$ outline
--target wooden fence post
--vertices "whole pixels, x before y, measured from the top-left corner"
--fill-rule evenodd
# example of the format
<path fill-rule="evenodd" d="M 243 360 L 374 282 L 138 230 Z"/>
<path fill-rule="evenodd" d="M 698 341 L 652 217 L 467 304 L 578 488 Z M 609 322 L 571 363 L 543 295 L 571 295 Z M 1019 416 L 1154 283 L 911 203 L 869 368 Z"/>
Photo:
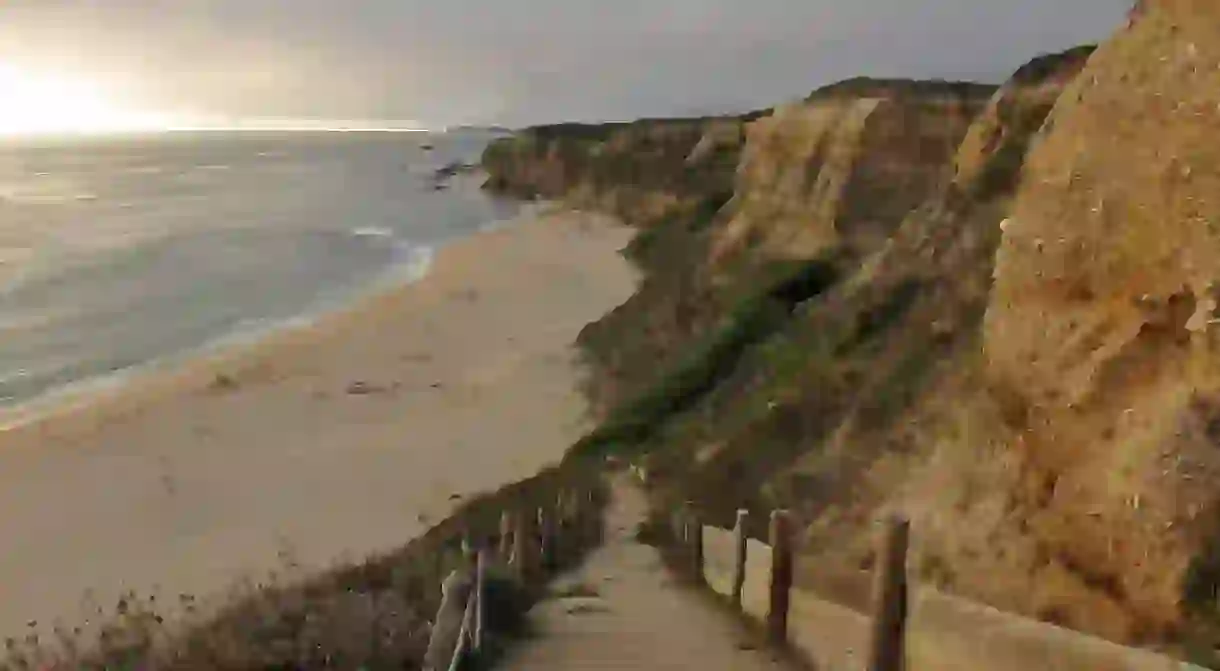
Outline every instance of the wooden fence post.
<path fill-rule="evenodd" d="M 447 575 L 445 572 L 445 561 L 448 550 L 447 543 L 442 542 L 438 550 L 432 554 L 431 561 L 433 574 L 439 579 L 443 581 Z"/>
<path fill-rule="evenodd" d="M 582 502 L 583 522 L 587 535 L 585 543 L 592 546 L 600 542 L 602 534 L 602 513 L 598 506 L 596 490 L 591 486 L 584 494 Z"/>
<path fill-rule="evenodd" d="M 568 534 L 571 528 L 570 499 L 567 490 L 562 490 L 556 499 L 555 517 L 555 534 L 554 545 L 557 565 L 562 566 L 567 560 L 573 546 L 572 539 Z"/>
<path fill-rule="evenodd" d="M 464 611 L 456 643 L 450 658 L 450 662 L 447 668 L 448 671 L 459 671 L 466 656 L 466 652 L 472 624 L 475 601 L 473 592 L 465 603 Z"/>
<path fill-rule="evenodd" d="M 567 507 L 569 532 L 573 545 L 582 553 L 587 546 L 588 540 L 585 534 L 585 528 L 583 518 L 583 502 L 582 491 L 578 488 L 569 490 Z"/>
<path fill-rule="evenodd" d="M 589 537 L 588 529 L 585 519 L 586 509 L 584 497 L 579 489 L 574 489 L 571 495 L 570 507 L 572 534 L 576 542 L 583 552 L 591 541 Z"/>
<path fill-rule="evenodd" d="M 601 542 L 605 537 L 604 518 L 601 514 L 601 507 L 598 503 L 598 490 L 590 486 L 588 492 L 584 493 L 584 514 L 588 515 L 589 531 L 589 544 L 596 544 Z"/>
<path fill-rule="evenodd" d="M 566 489 L 560 494 L 559 503 L 559 508 L 562 519 L 565 525 L 570 525 L 574 518 L 576 508 L 578 504 L 578 499 L 574 490 Z"/>
<path fill-rule="evenodd" d="M 692 576 L 696 582 L 704 582 L 704 556 L 703 527 L 701 519 L 691 510 L 687 515 L 688 537 Z"/>
<path fill-rule="evenodd" d="M 501 561 L 508 562 L 511 557 L 512 546 L 513 524 L 512 514 L 508 510 L 502 511 L 500 522 L 500 535 L 498 549 Z"/>
<path fill-rule="evenodd" d="M 473 562 L 475 555 L 475 551 L 471 539 L 470 532 L 467 530 L 463 532 L 460 543 L 460 551 L 464 562 L 468 565 Z"/>
<path fill-rule="evenodd" d="M 892 517 L 886 521 L 878 540 L 873 590 L 873 623 L 871 647 L 868 667 L 868 671 L 902 671 L 904 660 L 904 644 L 908 603 L 906 567 L 906 557 L 909 544 L 909 521 L 899 517 Z"/>
<path fill-rule="evenodd" d="M 537 538 L 540 550 L 539 554 L 540 568 L 544 571 L 549 571 L 553 568 L 554 556 L 553 512 L 549 511 L 544 507 L 539 507 L 536 512 L 537 526 L 538 531 Z"/>
<path fill-rule="evenodd" d="M 474 585 L 475 613 L 473 632 L 473 650 L 477 653 L 482 652 L 486 619 L 485 590 L 485 577 L 488 551 L 484 548 L 479 548 L 476 560 L 476 568 Z"/>
<path fill-rule="evenodd" d="M 741 610 L 743 606 L 743 595 L 746 576 L 747 550 L 747 528 L 749 511 L 744 508 L 737 511 L 734 532 L 735 558 L 733 572 L 732 594 L 731 595 L 732 603 L 736 609 Z"/>
<path fill-rule="evenodd" d="M 528 584 L 534 577 L 534 559 L 537 540 L 536 526 L 536 518 L 532 510 L 529 514 L 520 513 L 514 514 L 515 526 L 513 534 L 513 553 L 511 565 L 518 580 L 524 584 Z"/>
<path fill-rule="evenodd" d="M 454 658 L 460 649 L 466 632 L 466 615 L 469 611 L 469 592 L 465 589 L 468 576 L 456 569 L 444 579 L 441 586 L 442 598 L 433 626 L 425 656 L 423 668 L 427 671 L 445 671 L 451 667 Z"/>
<path fill-rule="evenodd" d="M 786 510 L 776 510 L 771 513 L 770 526 L 770 542 L 772 549 L 772 561 L 770 583 L 769 607 L 767 617 L 767 632 L 772 643 L 783 644 L 787 642 L 788 620 L 793 572 L 793 550 L 791 520 Z"/>

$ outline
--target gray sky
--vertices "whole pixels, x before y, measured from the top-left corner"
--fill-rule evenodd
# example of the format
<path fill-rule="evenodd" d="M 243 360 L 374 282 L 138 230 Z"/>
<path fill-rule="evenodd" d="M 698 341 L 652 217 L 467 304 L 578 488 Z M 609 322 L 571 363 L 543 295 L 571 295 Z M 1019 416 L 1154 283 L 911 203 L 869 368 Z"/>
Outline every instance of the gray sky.
<path fill-rule="evenodd" d="M 1122 19 L 1129 0 L 639 0 L 0 0 L 0 65 L 87 77 L 120 97 L 147 107 L 233 115 L 417 119 L 426 124 L 547 121 L 699 113 L 759 107 L 802 95 L 821 84 L 860 74 L 1000 80 L 1032 55 L 1106 37 Z"/>

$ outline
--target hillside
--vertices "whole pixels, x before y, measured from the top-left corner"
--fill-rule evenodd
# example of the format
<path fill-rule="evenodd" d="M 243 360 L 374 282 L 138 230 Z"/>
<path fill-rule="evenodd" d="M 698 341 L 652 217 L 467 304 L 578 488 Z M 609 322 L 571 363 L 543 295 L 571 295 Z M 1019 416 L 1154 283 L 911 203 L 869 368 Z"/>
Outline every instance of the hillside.
<path fill-rule="evenodd" d="M 1217 392 L 1220 388 L 1214 321 L 1219 236 L 1213 226 L 1220 211 L 1216 198 L 1220 149 L 1215 142 L 1220 94 L 1220 25 L 1214 5 L 1186 0 L 1146 2 L 1131 25 L 1099 50 L 1082 75 L 1064 92 L 1052 117 L 1054 128 L 1032 154 L 996 259 L 996 281 L 986 317 L 984 344 L 988 382 L 1002 400 L 1009 427 L 1023 436 L 1009 448 L 1022 456 L 1024 495 L 1016 501 L 1016 512 L 1038 540 L 1054 569 L 1092 584 L 1097 598 L 1129 617 L 1114 634 L 1157 637 L 1177 634 L 1187 613 L 1214 619 L 1219 559 L 1214 547 L 1217 521 Z"/>
<path fill-rule="evenodd" d="M 644 461 L 662 496 L 695 500 L 727 521 L 735 507 L 789 507 L 798 513 L 817 574 L 799 577 L 848 602 L 861 598 L 860 571 L 871 562 L 871 519 L 889 506 L 906 509 L 917 526 L 917 568 L 922 578 L 976 599 L 1121 641 L 1160 646 L 1190 643 L 1208 631 L 1220 564 L 1213 549 L 1217 374 L 1208 330 L 1217 258 L 1210 190 L 1219 160 L 1205 138 L 1215 123 L 1220 26 L 1201 2 L 1167 0 L 1134 13 L 1132 24 L 1099 49 L 1085 47 L 1032 60 L 999 89 L 959 83 L 850 80 L 749 118 L 531 130 L 493 146 L 486 158 L 490 187 L 608 209 L 642 229 L 628 251 L 646 273 L 639 293 L 581 335 L 590 368 L 589 391 L 603 412 L 603 424 L 574 448 L 572 458 L 629 453 Z"/>

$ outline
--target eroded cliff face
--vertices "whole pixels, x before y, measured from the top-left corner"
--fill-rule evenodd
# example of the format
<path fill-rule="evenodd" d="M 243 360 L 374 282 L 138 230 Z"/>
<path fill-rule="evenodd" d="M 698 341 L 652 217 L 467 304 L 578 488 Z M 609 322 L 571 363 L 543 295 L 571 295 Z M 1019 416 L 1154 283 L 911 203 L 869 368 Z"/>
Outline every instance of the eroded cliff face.
<path fill-rule="evenodd" d="M 1076 77 L 1095 48 L 1090 44 L 1058 53 L 1039 56 L 1018 69 L 993 97 L 986 110 L 971 126 L 958 149 L 954 164 L 954 183 L 963 194 L 975 199 L 986 198 L 1011 189 L 1032 142 L 1065 88 Z"/>
<path fill-rule="evenodd" d="M 1128 616 L 1102 619 L 1103 632 L 1120 639 L 1171 636 L 1195 606 L 1215 615 L 1214 597 L 1220 565 L 1216 546 L 1220 466 L 1220 374 L 1214 285 L 1220 277 L 1220 88 L 1220 7 L 1201 0 L 1159 0 L 1145 3 L 1131 25 L 1102 47 L 1059 101 L 1048 123 L 1053 128 L 1033 151 L 996 259 L 994 291 L 987 312 L 985 334 L 986 372 L 1010 428 L 1019 434 L 1007 444 L 1008 453 L 1022 469 L 1021 489 L 1010 511 L 1037 540 L 1045 571 L 1088 585 L 1093 596 Z M 1097 619 L 1084 601 L 1047 594 L 1043 605 L 1076 626 L 1097 629 Z"/>
<path fill-rule="evenodd" d="M 995 87 L 969 84 L 862 79 L 830 86 L 751 122 L 732 136 L 707 126 L 699 145 L 686 155 L 685 165 L 698 165 L 715 146 L 723 157 L 738 157 L 730 191 L 705 179 L 697 183 L 715 196 L 693 216 L 676 216 L 653 240 L 651 253 L 641 259 L 648 270 L 640 291 L 620 309 L 586 330 L 581 339 L 601 374 L 593 377 L 590 390 L 600 406 L 608 408 L 641 394 L 667 375 L 695 347 L 725 326 L 741 303 L 764 295 L 770 286 L 812 265 L 812 271 L 781 292 L 779 303 L 810 297 L 792 293 L 815 292 L 822 273 L 848 273 L 869 252 L 880 248 L 910 210 L 945 186 L 952 176 L 951 159 L 972 118 L 984 107 Z"/>
<path fill-rule="evenodd" d="M 483 155 L 483 166 L 490 176 L 486 188 L 514 195 L 566 200 L 571 205 L 608 211 L 634 223 L 645 226 L 692 201 L 721 194 L 720 201 L 727 200 L 743 139 L 744 124 L 756 114 L 735 117 L 696 119 L 650 120 L 609 124 L 564 124 L 531 128 L 513 137 L 494 141 Z"/>
<path fill-rule="evenodd" d="M 881 251 L 868 257 L 858 272 L 805 312 L 805 339 L 835 353 L 827 362 L 807 364 L 820 373 L 794 404 L 781 404 L 775 409 L 805 416 L 825 411 L 827 389 L 841 399 L 821 437 L 806 433 L 811 440 L 791 464 L 764 481 L 776 503 L 796 510 L 807 525 L 806 546 L 818 571 L 802 577 L 822 592 L 859 607 L 867 602 L 868 584 L 858 569 L 870 561 L 873 540 L 871 522 L 884 509 L 900 510 L 912 517 L 917 532 L 912 567 L 921 581 L 1006 609 L 1120 638 L 1127 635 L 1128 612 L 1096 591 L 1090 577 L 1047 562 L 1046 548 L 1013 506 L 1027 491 L 1024 466 L 1007 447 L 1018 433 L 1005 424 L 1002 409 L 987 386 L 981 350 L 983 317 L 991 298 L 995 254 L 1001 239 L 1001 223 L 1011 212 L 1013 193 L 1024 176 L 1028 152 L 1049 129 L 1045 121 L 1059 98 L 1086 65 L 1093 47 L 1038 58 L 1020 69 L 996 94 L 968 131 L 953 162 L 957 169 L 951 185 L 909 213 Z M 1079 619 L 1062 607 L 1074 603 Z M 774 372 L 762 369 L 759 378 L 774 378 Z"/>
<path fill-rule="evenodd" d="M 747 357 L 692 416 L 677 420 L 689 437 L 654 459 L 658 469 L 677 474 L 683 489 L 731 518 L 733 506 L 747 506 L 762 512 L 779 505 L 794 511 L 805 527 L 806 565 L 818 568 L 797 578 L 854 607 L 867 605 L 868 581 L 859 569 L 871 560 L 874 518 L 891 506 L 913 516 L 918 531 L 914 568 L 924 581 L 1009 609 L 1054 618 L 1054 611 L 1040 612 L 1030 594 L 1041 594 L 1032 566 L 1038 553 L 1023 528 L 1007 521 L 1008 497 L 1018 487 L 1015 468 L 1005 459 L 1002 439 L 1008 435 L 981 379 L 981 322 L 990 297 L 995 254 L 1028 148 L 1034 143 L 1055 100 L 1086 63 L 1090 46 L 1031 61 L 998 90 L 974 121 L 950 162 L 957 174 L 902 218 L 884 244 L 831 290 L 801 305 L 788 329 Z"/>
<path fill-rule="evenodd" d="M 950 161 L 969 125 L 993 93 L 993 87 L 963 84 L 928 84 L 916 87 L 899 83 L 830 87 L 806 100 L 777 108 L 773 114 L 749 124 L 727 222 L 711 250 L 716 259 L 746 249 L 772 257 L 809 258 L 835 246 L 847 245 L 861 253 L 878 249 L 908 212 L 945 185 L 952 174 Z"/>
<path fill-rule="evenodd" d="M 921 579 L 988 603 L 1126 642 L 1180 641 L 1199 621 L 1220 621 L 1214 598 L 1220 579 L 1220 362 L 1216 332 L 1220 254 L 1220 10 L 1201 0 L 1142 2 L 1131 23 L 1096 53 L 1087 47 L 1033 60 L 996 91 L 950 85 L 857 81 L 836 85 L 712 139 L 706 126 L 679 142 L 681 159 L 661 162 L 682 171 L 710 156 L 736 157 L 735 171 L 717 163 L 714 209 L 669 210 L 636 246 L 649 271 L 640 293 L 582 335 L 600 378 L 623 392 L 602 394 L 609 408 L 658 386 L 675 361 L 713 357 L 712 380 L 681 388 L 684 396 L 629 439 L 660 482 L 730 519 L 736 507 L 789 507 L 804 524 L 814 574 L 797 576 L 849 601 L 861 597 L 860 570 L 872 556 L 872 518 L 890 506 L 910 513 L 917 528 L 915 566 Z M 742 321 L 732 307 L 742 298 L 782 302 L 786 323 L 724 356 L 724 333 L 737 339 Z M 832 258 L 831 286 L 770 285 L 772 267 L 818 268 Z M 650 175 L 645 182 L 688 197 L 700 182 Z M 583 180 L 567 194 L 613 190 L 608 177 Z M 614 150 L 624 166 L 633 163 L 635 138 Z"/>

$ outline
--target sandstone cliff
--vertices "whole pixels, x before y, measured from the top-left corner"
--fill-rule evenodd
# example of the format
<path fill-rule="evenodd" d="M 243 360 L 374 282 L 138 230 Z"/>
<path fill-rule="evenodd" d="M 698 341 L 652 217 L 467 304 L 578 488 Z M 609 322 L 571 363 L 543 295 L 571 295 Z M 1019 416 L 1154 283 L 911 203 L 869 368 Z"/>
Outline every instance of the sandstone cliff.
<path fill-rule="evenodd" d="M 861 598 L 860 569 L 871 561 L 871 519 L 884 508 L 901 507 L 917 524 L 916 568 L 923 579 L 989 603 L 1127 642 L 1180 643 L 1219 619 L 1213 599 L 1220 577 L 1220 549 L 1216 545 L 1220 381 L 1213 335 L 1218 236 L 1211 225 L 1218 158 L 1206 139 L 1219 125 L 1220 23 L 1205 2 L 1165 0 L 1135 12 L 1131 24 L 1094 54 L 1089 46 L 1031 61 L 998 90 L 941 83 L 853 81 L 830 87 L 709 141 L 706 125 L 683 136 L 679 162 L 618 145 L 618 160 L 650 162 L 622 171 L 635 176 L 666 165 L 632 186 L 702 202 L 703 207 L 668 207 L 632 245 L 647 274 L 641 292 L 582 336 L 594 368 L 592 389 L 609 419 L 579 450 L 632 450 L 680 498 L 695 498 L 727 518 L 735 507 L 790 507 L 799 514 L 817 573 L 797 577 L 849 602 Z M 716 153 L 706 146 L 727 147 L 711 181 L 686 180 L 687 159 Z M 548 193 L 556 197 L 615 191 L 614 182 L 584 177 Z"/>
<path fill-rule="evenodd" d="M 726 200 L 740 149 L 744 124 L 758 113 L 740 117 L 645 120 L 628 123 L 596 124 L 563 124 L 530 128 L 514 136 L 494 141 L 484 154 L 483 164 L 489 175 L 488 189 L 526 197 L 562 198 L 577 206 L 603 209 L 644 225 L 694 198 L 720 193 Z"/>
<path fill-rule="evenodd" d="M 1022 469 L 1021 491 L 1012 511 L 1037 539 L 1049 572 L 1086 583 L 1099 601 L 1128 616 L 1104 623 L 1115 637 L 1159 637 L 1178 633 L 1188 614 L 1201 613 L 1214 620 L 1220 556 L 1215 545 L 1220 512 L 1215 485 L 1220 474 L 1220 362 L 1214 321 L 1215 283 L 1220 274 L 1220 198 L 1220 144 L 1220 12 L 1213 3 L 1191 0 L 1158 0 L 1140 8 L 1131 25 L 1102 47 L 1061 98 L 1051 118 L 1053 129 L 1032 153 L 996 259 L 995 286 L 987 312 L 984 347 L 987 374 L 1014 434 L 1006 448 Z M 1074 624 L 1089 627 L 1094 613 L 1067 599 L 1052 606 Z"/>
<path fill-rule="evenodd" d="M 993 500 L 974 491 L 1007 492 L 1007 483 L 987 478 L 1007 475 L 1003 462 L 987 459 L 969 443 L 983 436 L 973 426 L 990 426 L 990 405 L 978 379 L 981 320 L 989 299 L 994 255 L 1026 151 L 1065 84 L 1078 73 L 1092 49 L 1087 47 L 1030 63 L 997 92 L 971 126 L 957 152 L 943 161 L 957 172 L 892 223 L 893 234 L 830 290 L 802 302 L 785 328 L 742 359 L 695 410 L 671 421 L 665 449 L 650 456 L 655 469 L 678 479 L 685 494 L 718 503 L 726 519 L 735 506 L 792 508 L 808 525 L 807 546 L 822 574 L 802 578 L 857 604 L 868 587 L 854 578 L 871 553 L 871 519 L 880 509 L 894 504 L 915 513 L 921 530 L 920 570 L 943 586 L 1014 609 L 1033 611 L 1023 597 L 1031 587 L 1026 567 L 1012 567 L 1003 581 L 992 573 L 1002 564 L 991 552 L 997 521 L 986 516 Z"/>
<path fill-rule="evenodd" d="M 779 107 L 771 115 L 749 124 L 728 219 L 712 251 L 717 258 L 745 246 L 772 257 L 809 258 L 832 246 L 847 245 L 861 252 L 875 250 L 887 239 L 904 215 L 945 184 L 951 175 L 950 161 L 969 125 L 994 90 L 983 85 L 925 83 L 918 87 L 905 82 L 829 86 L 800 102 Z"/>
<path fill-rule="evenodd" d="M 591 379 L 590 392 L 603 410 L 641 393 L 682 356 L 691 343 L 723 320 L 739 300 L 814 258 L 836 258 L 836 265 L 850 267 L 864 254 L 879 247 L 910 209 L 945 186 L 952 177 L 951 157 L 973 118 L 985 105 L 995 87 L 971 84 L 858 79 L 830 86 L 770 114 L 713 120 L 646 121 L 601 127 L 543 127 L 490 150 L 486 162 L 493 188 L 537 192 L 581 205 L 607 208 L 650 230 L 632 249 L 647 270 L 641 291 L 626 304 L 581 336 L 600 374 Z"/>

